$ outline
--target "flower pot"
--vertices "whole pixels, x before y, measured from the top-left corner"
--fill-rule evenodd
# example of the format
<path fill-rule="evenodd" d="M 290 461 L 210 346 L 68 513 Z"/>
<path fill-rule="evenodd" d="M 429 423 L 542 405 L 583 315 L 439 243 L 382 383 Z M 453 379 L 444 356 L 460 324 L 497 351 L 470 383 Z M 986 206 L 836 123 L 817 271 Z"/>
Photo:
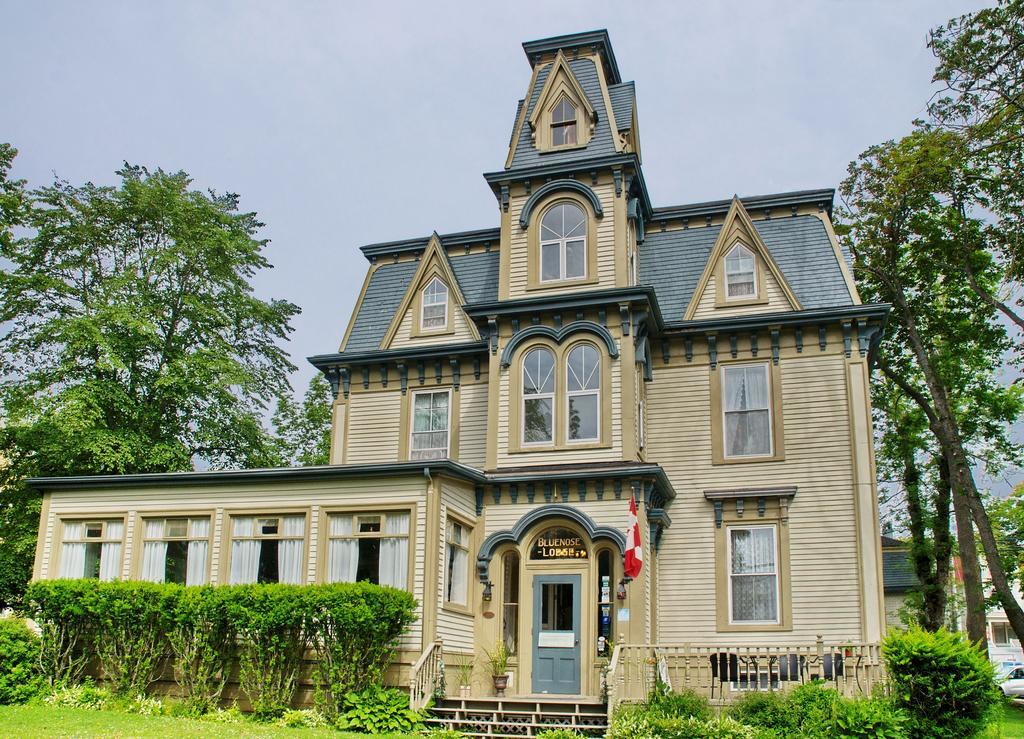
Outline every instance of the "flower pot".
<path fill-rule="evenodd" d="M 471 686 L 467 685 L 461 685 L 459 689 L 459 694 L 460 698 L 467 698 L 471 697 Z"/>
<path fill-rule="evenodd" d="M 504 697 L 504 692 L 508 684 L 508 677 L 507 673 L 502 675 L 493 675 L 492 678 L 495 691 L 496 697 Z"/>

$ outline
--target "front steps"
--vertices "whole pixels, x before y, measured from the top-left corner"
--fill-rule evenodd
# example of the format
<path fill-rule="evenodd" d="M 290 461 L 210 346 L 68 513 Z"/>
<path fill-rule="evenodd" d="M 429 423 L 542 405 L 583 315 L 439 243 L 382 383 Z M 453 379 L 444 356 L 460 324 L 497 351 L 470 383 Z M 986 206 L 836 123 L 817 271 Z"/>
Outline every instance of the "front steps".
<path fill-rule="evenodd" d="M 596 700 L 572 698 L 566 699 L 537 696 L 532 697 L 484 698 L 448 698 L 433 707 L 427 724 L 434 728 L 452 729 L 473 737 L 531 737 L 548 730 L 562 728 L 575 731 L 585 736 L 603 737 L 607 730 L 606 704 Z"/>

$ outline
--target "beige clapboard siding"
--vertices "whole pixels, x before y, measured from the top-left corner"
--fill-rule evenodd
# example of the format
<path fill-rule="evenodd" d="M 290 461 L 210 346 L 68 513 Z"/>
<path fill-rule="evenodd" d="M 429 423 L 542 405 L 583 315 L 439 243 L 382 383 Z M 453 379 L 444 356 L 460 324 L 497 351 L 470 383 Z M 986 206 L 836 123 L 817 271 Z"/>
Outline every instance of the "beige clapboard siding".
<path fill-rule="evenodd" d="M 349 400 L 348 423 L 348 433 L 345 462 L 349 464 L 398 461 L 399 451 L 400 423 L 402 400 L 400 389 L 392 391 L 365 393 L 352 393 Z"/>
<path fill-rule="evenodd" d="M 613 527 L 624 532 L 628 522 L 629 490 L 627 485 L 623 486 L 621 499 L 616 499 L 610 484 L 605 487 L 604 500 L 598 501 L 593 499 L 593 494 L 588 495 L 588 501 L 578 502 L 573 495 L 570 505 L 589 516 L 596 525 Z M 546 505 L 544 498 L 540 490 L 542 486 L 538 485 L 538 490 L 533 504 L 520 502 L 514 504 L 504 503 L 485 507 L 484 535 L 487 536 L 498 531 L 511 530 L 519 520 L 523 516 L 533 509 Z M 525 500 L 525 492 L 520 485 L 519 501 Z M 560 497 L 555 499 L 560 503 Z"/>
<path fill-rule="evenodd" d="M 487 422 L 488 404 L 488 384 L 482 383 L 473 385 L 463 385 L 459 391 L 460 396 L 459 461 L 474 468 L 483 469 L 486 463 Z"/>
<path fill-rule="evenodd" d="M 677 497 L 671 507 L 672 526 L 663 536 L 658 557 L 658 639 L 665 642 L 750 643 L 764 640 L 764 634 L 716 633 L 714 522 L 712 506 L 702 497 L 704 489 L 757 486 L 797 485 L 798 491 L 790 510 L 790 554 L 793 631 L 771 635 L 774 642 L 813 640 L 820 633 L 828 639 L 860 639 L 861 627 L 859 582 L 847 393 L 843 359 L 839 354 L 787 358 L 780 364 L 786 456 L 785 462 L 711 466 L 709 367 L 696 364 L 661 368 L 648 386 L 649 456 L 662 464 L 677 490 Z M 757 523 L 756 510 L 747 514 L 751 523 Z"/>
<path fill-rule="evenodd" d="M 722 316 L 783 312 L 792 310 L 793 308 L 774 275 L 771 271 L 765 268 L 762 262 L 758 259 L 758 269 L 763 271 L 765 292 L 768 299 L 766 303 L 731 307 L 716 307 L 716 293 L 718 281 L 718 275 L 713 275 L 701 296 L 694 315 L 694 319 Z M 720 263 L 718 269 L 724 269 L 724 264 Z"/>
<path fill-rule="evenodd" d="M 437 544 L 438 550 L 441 554 L 438 558 L 439 567 L 438 610 L 438 636 L 443 639 L 446 648 L 474 651 L 474 618 L 472 614 L 459 612 L 444 607 L 444 570 L 446 553 L 444 539 L 446 531 L 445 520 L 450 513 L 470 523 L 476 519 L 474 494 L 470 488 L 458 486 L 444 479 L 441 489 L 441 511 L 440 540 Z M 475 576 L 475 547 L 471 546 L 470 551 L 468 579 L 468 602 L 472 605 Z M 475 534 L 471 536 L 471 542 L 480 540 Z"/>
<path fill-rule="evenodd" d="M 260 512 L 308 511 L 310 515 L 307 580 L 314 581 L 318 570 L 319 534 L 326 521 L 325 509 L 332 511 L 366 507 L 368 502 L 382 506 L 408 506 L 415 509 L 412 536 L 412 555 L 413 594 L 419 603 L 423 603 L 426 553 L 424 538 L 420 535 L 426 524 L 426 480 L 419 475 L 396 478 L 373 478 L 316 482 L 263 483 L 183 486 L 172 488 L 104 488 L 52 492 L 40 567 L 43 578 L 56 576 L 55 566 L 60 534 L 60 518 L 119 516 L 134 518 L 138 532 L 143 516 L 209 512 L 212 518 L 211 582 L 224 582 L 227 578 L 230 551 L 220 545 L 233 511 Z M 420 650 L 423 609 L 419 609 L 417 620 L 401 641 L 402 649 Z M 132 549 L 134 537 L 128 532 L 124 550 L 126 571 L 136 571 L 141 550 Z"/>
<path fill-rule="evenodd" d="M 476 340 L 467 318 L 459 305 L 452 306 L 450 313 L 452 317 L 452 333 L 442 333 L 423 336 L 413 336 L 413 330 L 418 324 L 419 316 L 415 315 L 415 306 L 418 301 L 413 301 L 403 316 L 395 335 L 389 346 L 383 347 L 396 349 L 405 347 L 472 342 Z M 453 299 L 454 295 L 449 292 L 449 300 Z"/>
<path fill-rule="evenodd" d="M 519 429 L 512 429 L 510 417 L 511 403 L 522 402 L 517 398 L 510 398 L 510 373 L 515 371 L 515 365 L 501 370 L 499 389 L 500 395 L 498 406 L 497 436 L 498 466 L 542 465 L 569 462 L 587 462 L 621 458 L 622 444 L 621 363 L 615 359 L 610 363 L 611 415 L 611 446 L 606 448 L 570 449 L 551 451 L 533 451 L 509 454 L 510 433 L 520 433 Z M 555 424 L 565 423 L 564 395 L 555 412 Z"/>
<path fill-rule="evenodd" d="M 599 284 L 590 282 L 586 284 L 544 289 L 544 294 L 584 291 L 615 286 L 615 232 L 613 214 L 615 193 L 614 184 L 608 183 L 591 187 L 601 202 L 604 213 L 603 218 L 596 219 L 598 235 L 588 234 L 587 249 L 597 248 L 597 265 Z M 528 270 L 527 266 L 529 229 L 521 229 L 518 219 L 529 196 L 521 195 L 511 200 L 509 206 L 510 225 L 509 280 L 509 297 L 514 299 L 538 293 L 527 289 Z"/>

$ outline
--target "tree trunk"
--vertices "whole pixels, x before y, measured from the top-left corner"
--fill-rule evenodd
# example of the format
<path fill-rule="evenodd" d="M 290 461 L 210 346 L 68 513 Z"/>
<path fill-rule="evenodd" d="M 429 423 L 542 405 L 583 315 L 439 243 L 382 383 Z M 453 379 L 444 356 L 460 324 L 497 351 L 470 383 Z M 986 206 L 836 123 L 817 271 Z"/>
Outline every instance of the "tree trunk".
<path fill-rule="evenodd" d="M 957 531 L 957 540 L 963 574 L 965 602 L 965 629 L 970 640 L 978 644 L 987 651 L 987 637 L 984 593 L 982 587 L 980 564 L 969 505 L 962 494 L 954 487 L 953 496 L 953 505 Z"/>
<path fill-rule="evenodd" d="M 915 317 L 901 291 L 894 294 L 894 302 L 900 309 L 910 345 L 928 386 L 934 408 L 924 410 L 935 414 L 931 427 L 950 467 L 955 513 L 958 496 L 967 504 L 982 544 L 993 585 L 1017 639 L 1024 639 L 1024 610 L 1017 601 L 1007 579 L 990 521 L 978 493 L 945 385 L 935 370 L 928 351 L 918 331 Z"/>
<path fill-rule="evenodd" d="M 936 596 L 933 607 L 936 629 L 945 624 L 945 613 L 947 606 L 952 544 L 950 528 L 950 510 L 952 499 L 952 488 L 948 464 L 944 456 L 938 455 L 938 479 L 933 501 L 935 516 L 933 527 Z"/>
<path fill-rule="evenodd" d="M 913 448 L 908 447 L 903 450 L 903 485 L 906 497 L 911 539 L 911 561 L 920 586 L 922 597 L 922 608 L 918 616 L 919 625 L 926 630 L 935 631 L 943 625 L 945 605 L 945 585 L 937 582 L 937 560 L 933 559 L 936 549 L 929 544 L 929 534 L 926 513 L 921 497 L 921 475 Z"/>

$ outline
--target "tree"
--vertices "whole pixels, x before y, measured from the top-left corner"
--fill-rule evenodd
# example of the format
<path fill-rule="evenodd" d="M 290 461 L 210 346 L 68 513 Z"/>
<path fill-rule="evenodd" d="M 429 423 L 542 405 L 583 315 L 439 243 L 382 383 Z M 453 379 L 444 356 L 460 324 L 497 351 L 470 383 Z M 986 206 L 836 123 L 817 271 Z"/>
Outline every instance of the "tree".
<path fill-rule="evenodd" d="M 299 308 L 283 300 L 263 301 L 254 295 L 251 280 L 258 271 L 269 267 L 255 214 L 240 212 L 238 195 L 197 192 L 185 172 L 169 173 L 125 164 L 118 186 L 72 185 L 62 180 L 29 193 L 23 220 L 29 235 L 6 239 L 0 249 L 0 321 L 7 330 L 0 338 L 0 404 L 6 423 L 0 431 L 0 453 L 8 459 L 3 489 L 8 509 L 25 518 L 14 527 L 27 539 L 35 532 L 34 498 L 21 483 L 27 476 L 188 470 L 199 460 L 210 466 L 263 466 L 274 461 L 274 445 L 263 427 L 264 400 L 284 394 L 292 366 L 281 345 Z M 27 551 L 4 554 L 18 561 L 16 580 L 23 584 L 32 560 Z M 0 593 L 0 604 L 19 596 L 9 584 Z"/>
<path fill-rule="evenodd" d="M 983 228 L 979 219 L 969 216 L 965 206 L 975 194 L 972 183 L 978 169 L 964 155 L 964 140 L 957 133 L 921 127 L 904 139 L 871 147 L 853 164 L 843 185 L 845 230 L 865 297 L 891 303 L 893 308 L 878 366 L 923 412 L 948 471 L 961 556 L 972 580 L 978 569 L 970 560 L 978 555 L 970 542 L 973 523 L 985 552 L 994 586 L 1014 628 L 1024 635 L 1024 612 L 1014 599 L 1000 561 L 990 520 L 973 478 L 972 463 L 979 458 L 995 459 L 1016 453 L 1006 437 L 1006 428 L 1022 411 L 1018 389 L 1003 387 L 998 376 L 1002 356 L 1011 344 L 1003 324 L 996 320 L 995 308 L 957 274 L 950 274 L 948 254 L 970 252 L 975 281 L 991 292 L 1004 277 L 1004 271 L 981 242 Z M 983 636 L 984 620 L 978 584 L 966 581 L 969 612 L 976 614 L 969 633 L 973 641 Z M 888 363 L 890 353 L 901 357 L 905 351 L 914 363 L 909 371 Z"/>
<path fill-rule="evenodd" d="M 331 429 L 333 398 L 331 388 L 324 376 L 318 373 L 311 380 L 301 402 L 297 403 L 283 397 L 279 399 L 272 421 L 278 458 L 275 462 L 281 466 L 307 466 L 328 464 L 330 453 Z"/>

